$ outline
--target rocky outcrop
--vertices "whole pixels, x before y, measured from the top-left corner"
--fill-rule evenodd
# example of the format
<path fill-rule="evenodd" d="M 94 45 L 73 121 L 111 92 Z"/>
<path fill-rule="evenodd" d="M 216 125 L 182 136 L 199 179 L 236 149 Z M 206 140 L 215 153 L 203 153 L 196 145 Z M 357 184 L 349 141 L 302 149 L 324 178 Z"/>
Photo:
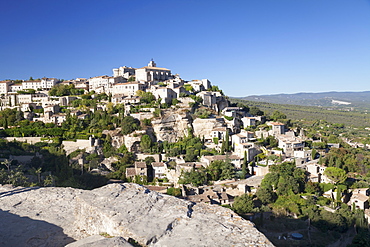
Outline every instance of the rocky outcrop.
<path fill-rule="evenodd" d="M 213 129 L 217 127 L 223 127 L 225 124 L 225 122 L 223 118 L 205 118 L 207 119 L 196 118 L 193 122 L 193 126 L 194 134 L 195 136 L 204 137 L 207 139 L 211 138 L 211 134 Z"/>
<path fill-rule="evenodd" d="M 0 187 L 0 246 L 64 246 L 68 244 L 72 246 L 130 246 L 125 240 L 131 239 L 144 246 L 273 246 L 265 236 L 256 229 L 252 223 L 243 219 L 228 209 L 216 205 L 196 204 L 170 196 L 157 193 L 135 184 L 112 184 L 90 191 L 68 188 L 15 188 L 4 186 Z M 112 236 L 116 238 L 104 239 L 100 236 Z"/>
<path fill-rule="evenodd" d="M 160 119 L 156 120 L 152 120 L 152 125 L 158 141 L 162 141 L 175 142 L 181 138 L 187 135 L 189 127 L 191 129 L 191 118 L 186 110 L 183 114 L 174 113 L 169 111 L 168 114 L 164 113 L 164 116 Z"/>

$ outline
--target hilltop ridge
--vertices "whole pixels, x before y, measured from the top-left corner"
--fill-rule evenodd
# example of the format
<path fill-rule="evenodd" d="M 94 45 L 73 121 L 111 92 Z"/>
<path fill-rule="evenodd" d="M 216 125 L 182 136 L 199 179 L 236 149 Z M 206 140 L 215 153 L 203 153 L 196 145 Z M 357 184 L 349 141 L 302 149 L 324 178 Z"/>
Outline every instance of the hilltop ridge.
<path fill-rule="evenodd" d="M 304 92 L 292 94 L 284 94 L 262 95 L 252 95 L 244 97 L 235 97 L 235 98 L 252 101 L 256 101 L 272 103 L 281 104 L 287 104 L 309 106 L 333 107 L 340 108 L 346 107 L 350 108 L 370 110 L 370 91 L 356 92 L 336 92 L 335 91 L 331 92 L 307 93 Z"/>

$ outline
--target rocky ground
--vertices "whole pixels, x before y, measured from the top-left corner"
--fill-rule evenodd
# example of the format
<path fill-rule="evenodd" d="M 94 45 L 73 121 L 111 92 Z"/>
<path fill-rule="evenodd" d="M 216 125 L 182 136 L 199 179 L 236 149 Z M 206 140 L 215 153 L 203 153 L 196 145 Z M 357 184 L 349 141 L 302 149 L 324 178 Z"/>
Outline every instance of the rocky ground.
<path fill-rule="evenodd" d="M 68 244 L 73 247 L 80 246 L 129 246 L 134 241 L 143 246 L 273 246 L 269 240 L 255 228 L 252 223 L 243 219 L 228 209 L 219 206 L 204 204 L 195 204 L 184 200 L 150 191 L 141 186 L 134 184 L 112 184 L 90 191 L 68 188 L 14 188 L 10 186 L 0 186 L 0 246 L 64 246 Z"/>

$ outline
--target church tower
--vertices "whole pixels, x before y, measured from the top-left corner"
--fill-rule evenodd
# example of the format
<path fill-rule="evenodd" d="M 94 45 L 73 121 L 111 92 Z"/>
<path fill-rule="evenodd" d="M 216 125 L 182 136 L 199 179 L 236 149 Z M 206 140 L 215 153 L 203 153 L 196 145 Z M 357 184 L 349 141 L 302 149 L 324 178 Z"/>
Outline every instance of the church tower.
<path fill-rule="evenodd" d="M 157 67 L 156 64 L 152 58 L 148 65 L 148 67 Z"/>

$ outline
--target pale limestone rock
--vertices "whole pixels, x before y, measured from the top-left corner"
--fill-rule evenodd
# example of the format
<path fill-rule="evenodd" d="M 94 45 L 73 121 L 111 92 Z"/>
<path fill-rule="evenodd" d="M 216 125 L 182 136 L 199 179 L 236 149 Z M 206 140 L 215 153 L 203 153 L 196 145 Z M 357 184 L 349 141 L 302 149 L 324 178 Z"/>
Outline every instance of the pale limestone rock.
<path fill-rule="evenodd" d="M 142 245 L 155 246 L 273 246 L 265 236 L 256 229 L 252 223 L 243 219 L 228 209 L 216 205 L 196 204 L 170 196 L 150 191 L 141 186 L 134 184 L 112 184 L 90 191 L 68 188 L 14 188 L 6 186 L 0 186 L 0 246 L 64 246 L 76 240 L 80 240 L 95 235 L 105 234 L 126 239 L 132 238 Z M 129 246 L 121 239 L 102 239 L 98 236 L 96 241 L 86 239 L 76 246 L 116 246 Z"/>
<path fill-rule="evenodd" d="M 66 247 L 131 247 L 133 246 L 124 239 L 125 238 L 120 237 L 106 238 L 100 235 L 94 235 L 81 240 L 79 240 L 70 244 L 66 245 Z"/>
<path fill-rule="evenodd" d="M 176 142 L 177 141 L 181 138 L 187 135 L 188 131 L 188 128 L 191 128 L 190 119 L 191 119 L 186 112 L 186 114 L 170 114 L 166 115 L 160 119 L 156 120 L 153 120 L 152 123 L 153 129 L 156 134 L 157 140 L 160 141 Z"/>
<path fill-rule="evenodd" d="M 194 135 L 196 136 L 203 137 L 203 136 L 207 139 L 208 139 L 212 136 L 211 135 L 213 128 L 219 127 L 223 127 L 225 123 L 223 118 L 210 118 L 204 119 L 198 118 L 194 120 L 192 124 L 193 125 Z"/>

